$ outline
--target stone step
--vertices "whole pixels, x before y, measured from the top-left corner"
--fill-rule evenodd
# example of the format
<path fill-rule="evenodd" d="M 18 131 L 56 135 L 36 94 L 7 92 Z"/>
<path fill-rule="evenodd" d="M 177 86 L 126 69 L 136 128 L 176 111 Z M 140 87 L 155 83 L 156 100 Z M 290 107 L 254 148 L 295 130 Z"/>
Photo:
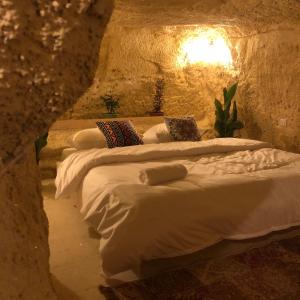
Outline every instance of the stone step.
<path fill-rule="evenodd" d="M 42 180 L 47 179 L 55 178 L 56 177 L 57 169 L 57 159 L 53 158 L 55 159 L 44 159 L 40 160 L 39 165 L 40 171 L 40 175 Z"/>

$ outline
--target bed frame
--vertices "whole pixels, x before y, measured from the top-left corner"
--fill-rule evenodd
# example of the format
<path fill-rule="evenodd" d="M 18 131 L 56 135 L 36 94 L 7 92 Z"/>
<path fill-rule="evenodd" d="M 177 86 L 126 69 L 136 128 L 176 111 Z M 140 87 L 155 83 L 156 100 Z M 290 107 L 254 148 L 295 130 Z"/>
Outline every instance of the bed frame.
<path fill-rule="evenodd" d="M 143 262 L 140 267 L 140 270 L 135 270 L 136 276 L 140 279 L 152 277 L 163 272 L 168 272 L 180 269 L 214 260 L 237 255 L 255 248 L 261 248 L 273 242 L 293 238 L 300 235 L 300 226 L 297 226 L 284 230 L 272 232 L 265 236 L 261 237 L 244 240 L 224 240 L 214 245 L 199 251 L 187 255 L 170 258 L 157 259 Z M 130 277 L 127 279 L 125 274 L 122 280 L 111 279 L 106 281 L 107 285 L 115 286 L 127 281 L 131 281 Z M 94 232 L 94 229 L 90 230 Z"/>

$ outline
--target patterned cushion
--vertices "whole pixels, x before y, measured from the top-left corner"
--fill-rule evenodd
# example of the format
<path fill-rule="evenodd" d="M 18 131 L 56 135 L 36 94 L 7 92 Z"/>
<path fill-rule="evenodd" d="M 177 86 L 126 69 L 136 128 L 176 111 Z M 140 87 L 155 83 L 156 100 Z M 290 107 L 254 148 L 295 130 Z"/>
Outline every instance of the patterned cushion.
<path fill-rule="evenodd" d="M 175 118 L 166 117 L 165 122 L 170 134 L 175 141 L 198 141 L 201 139 L 197 124 L 194 118 L 195 117 L 187 117 Z"/>
<path fill-rule="evenodd" d="M 136 145 L 143 144 L 143 142 L 134 128 L 130 121 L 100 121 L 95 123 L 105 136 L 108 148 L 120 147 Z"/>

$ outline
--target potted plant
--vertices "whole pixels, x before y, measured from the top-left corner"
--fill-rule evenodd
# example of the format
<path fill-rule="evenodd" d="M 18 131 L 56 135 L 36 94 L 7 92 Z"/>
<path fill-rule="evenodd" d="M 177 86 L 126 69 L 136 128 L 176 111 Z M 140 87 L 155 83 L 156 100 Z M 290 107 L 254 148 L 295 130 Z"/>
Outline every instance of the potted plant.
<path fill-rule="evenodd" d="M 119 102 L 119 97 L 115 96 L 110 93 L 108 93 L 103 96 L 99 97 L 102 99 L 103 103 L 103 104 L 106 108 L 107 112 L 103 114 L 103 117 L 110 118 L 114 118 L 118 116 L 117 109 L 118 108 L 120 107 Z"/>
<path fill-rule="evenodd" d="M 150 113 L 151 116 L 161 116 L 165 114 L 161 111 L 163 105 L 164 95 L 164 88 L 165 84 L 164 79 L 158 79 L 155 84 L 155 93 L 153 103 L 153 109 Z"/>
<path fill-rule="evenodd" d="M 231 108 L 232 100 L 235 94 L 237 89 L 238 83 L 234 83 L 229 89 L 223 88 L 224 104 L 223 104 L 217 99 L 215 99 L 215 112 L 216 118 L 214 128 L 217 133 L 217 137 L 233 137 L 235 131 L 243 128 L 244 124 L 238 120 L 238 113 L 237 108 L 236 101 L 233 102 L 233 107 L 231 112 Z"/>

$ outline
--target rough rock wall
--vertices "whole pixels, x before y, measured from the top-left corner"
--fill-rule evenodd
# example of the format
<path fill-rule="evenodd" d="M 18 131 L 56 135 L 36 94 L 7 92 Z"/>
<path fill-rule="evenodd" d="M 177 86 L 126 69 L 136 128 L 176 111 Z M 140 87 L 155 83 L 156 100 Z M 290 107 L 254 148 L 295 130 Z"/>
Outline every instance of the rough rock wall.
<path fill-rule="evenodd" d="M 49 1 L 45 0 L 1 0 L 0 6 L 0 163 L 0 278 L 0 299 L 26 299 L 30 300 L 55 299 L 49 276 L 47 232 L 47 220 L 43 211 L 39 185 L 39 177 L 33 156 L 33 142 L 38 135 L 46 131 L 53 121 L 83 93 L 92 81 L 98 58 L 99 46 L 105 26 L 112 9 L 112 1 L 100 0 Z"/>
<path fill-rule="evenodd" d="M 244 38 L 239 40 L 240 53 L 239 99 L 241 115 L 245 123 L 245 133 L 251 138 L 266 140 L 283 149 L 300 152 L 300 86 L 299 82 L 300 74 L 300 26 L 294 26 L 294 28 L 281 29 L 262 34 Z"/>
<path fill-rule="evenodd" d="M 32 149 L 28 149 L 24 157 L 0 179 L 0 210 L 1 214 L 0 225 L 0 235 L 1 239 L 0 246 L 0 299 L 6 300 L 25 299 L 56 299 L 55 294 L 53 292 L 49 274 L 48 260 L 49 256 L 48 239 L 48 223 L 42 207 L 42 198 L 40 194 L 40 185 L 38 181 L 38 172 L 35 160 L 35 156 Z"/>
<path fill-rule="evenodd" d="M 222 87 L 238 74 L 235 69 L 225 69 L 221 67 L 198 67 L 191 66 L 183 67 L 178 65 L 177 59 L 179 54 L 180 44 L 184 38 L 194 31 L 193 27 L 178 28 L 174 26 L 168 27 L 149 27 L 140 29 L 131 27 L 110 26 L 103 40 L 100 55 L 100 64 L 93 84 L 89 90 L 75 105 L 71 111 L 64 117 L 81 118 L 98 118 L 100 113 L 105 111 L 100 96 L 110 91 L 120 97 L 120 107 L 119 111 L 122 116 L 144 116 L 153 109 L 153 98 L 155 91 L 155 83 L 158 78 L 163 78 L 165 82 L 165 103 L 163 109 L 166 114 L 187 114 L 194 113 L 199 118 L 208 118 L 213 116 L 213 100 L 217 93 L 222 93 Z"/>
<path fill-rule="evenodd" d="M 238 80 L 240 84 L 237 99 L 246 128 L 243 132 L 245 136 L 271 141 L 278 147 L 300 152 L 299 137 L 299 85 L 296 80 L 299 76 L 300 3 L 294 0 L 271 1 L 267 0 L 261 1 L 252 0 L 242 1 L 235 0 L 193 1 L 148 1 L 140 2 L 132 0 L 118 2 L 102 44 L 100 55 L 100 62 L 93 85 L 63 118 L 96 118 L 105 110 L 100 99 L 101 95 L 110 90 L 121 97 L 119 113 L 125 116 L 140 116 L 152 109 L 155 80 L 161 77 L 165 79 L 165 114 L 194 114 L 199 118 L 205 118 L 207 124 L 213 124 L 214 118 L 213 99 L 220 96 L 222 87 Z M 176 65 L 180 41 L 196 27 L 203 28 L 219 28 L 228 38 L 234 61 L 234 68 L 229 70 L 221 67 L 193 66 L 182 68 Z M 279 127 L 279 119 L 287 119 L 287 127 Z"/>

